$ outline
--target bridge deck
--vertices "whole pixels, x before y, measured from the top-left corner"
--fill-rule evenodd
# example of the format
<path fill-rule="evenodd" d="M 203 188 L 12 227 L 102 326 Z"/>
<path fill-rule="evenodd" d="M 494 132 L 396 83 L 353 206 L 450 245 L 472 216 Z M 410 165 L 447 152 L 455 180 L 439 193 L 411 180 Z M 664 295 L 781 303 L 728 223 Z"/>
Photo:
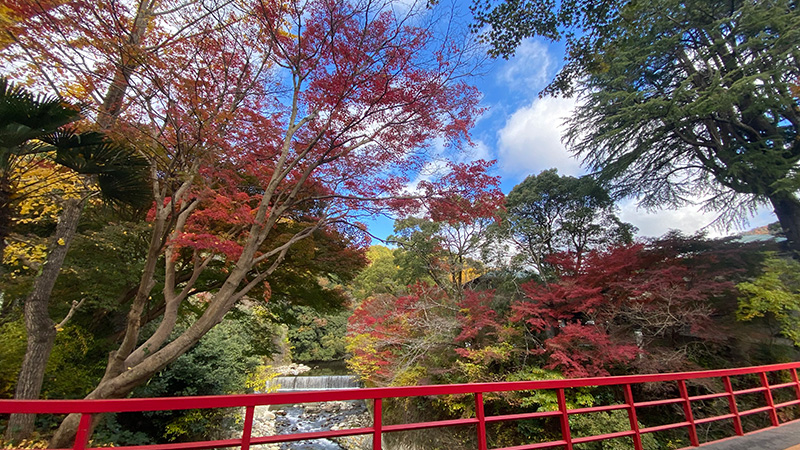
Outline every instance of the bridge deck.
<path fill-rule="evenodd" d="M 800 421 L 796 421 L 776 428 L 770 428 L 749 434 L 711 443 L 701 446 L 701 450 L 800 450 Z"/>

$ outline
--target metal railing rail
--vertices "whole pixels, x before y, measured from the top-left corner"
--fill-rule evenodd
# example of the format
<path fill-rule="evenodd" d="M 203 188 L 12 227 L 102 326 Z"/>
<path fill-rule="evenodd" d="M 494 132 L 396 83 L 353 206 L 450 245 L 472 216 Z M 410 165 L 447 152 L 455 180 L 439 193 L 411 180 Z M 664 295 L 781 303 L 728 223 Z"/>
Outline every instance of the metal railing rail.
<path fill-rule="evenodd" d="M 61 414 L 77 413 L 82 416 L 72 450 L 86 450 L 89 442 L 92 415 L 106 413 L 245 407 L 245 414 L 242 438 L 236 439 L 115 447 L 119 450 L 179 450 L 236 447 L 246 450 L 253 445 L 359 435 L 372 435 L 373 449 L 380 449 L 383 433 L 467 425 L 476 426 L 478 450 L 488 450 L 486 425 L 499 422 L 552 417 L 560 418 L 562 436 L 560 440 L 527 444 L 495 450 L 522 450 L 561 447 L 570 450 L 577 444 L 623 437 L 631 437 L 635 450 L 644 450 L 641 438 L 643 434 L 681 428 L 687 428 L 691 447 L 700 446 L 696 426 L 715 421 L 732 420 L 734 435 L 744 435 L 741 417 L 766 412 L 771 425 L 767 428 L 780 426 L 778 410 L 800 404 L 800 383 L 797 372 L 800 362 L 789 363 L 751 367 L 693 372 L 531 381 L 353 389 L 349 390 L 293 392 L 241 395 L 93 400 L 0 400 L 0 414 L 18 413 Z M 373 422 L 371 427 L 264 436 L 251 436 L 255 406 L 341 401 L 370 399 L 373 403 Z M 475 417 L 452 420 L 389 425 L 382 424 L 383 401 L 388 398 L 473 394 L 475 401 Z M 483 394 L 533 390 L 556 390 L 558 410 L 493 416 L 485 415 Z M 610 411 L 626 410 L 631 430 L 581 437 L 572 437 L 569 422 L 570 415 Z M 625 403 L 572 409 L 567 408 L 565 389 L 590 386 L 620 386 L 623 390 Z M 662 425 L 640 428 L 636 409 L 678 403 L 685 413 L 681 421 Z M 676 382 L 680 397 L 646 401 L 635 401 L 631 385 L 653 382 Z M 712 417 L 694 418 L 692 403 L 719 398 L 728 399 L 729 413 Z M 721 392 L 690 396 L 685 382 L 697 379 L 720 379 L 724 388 Z M 762 393 L 766 406 L 740 411 L 736 396 Z M 734 390 L 730 377 L 758 374 L 760 386 L 746 389 Z M 794 400 L 775 404 L 773 390 L 792 388 Z M 790 382 L 770 385 L 768 375 L 777 372 L 788 373 Z"/>

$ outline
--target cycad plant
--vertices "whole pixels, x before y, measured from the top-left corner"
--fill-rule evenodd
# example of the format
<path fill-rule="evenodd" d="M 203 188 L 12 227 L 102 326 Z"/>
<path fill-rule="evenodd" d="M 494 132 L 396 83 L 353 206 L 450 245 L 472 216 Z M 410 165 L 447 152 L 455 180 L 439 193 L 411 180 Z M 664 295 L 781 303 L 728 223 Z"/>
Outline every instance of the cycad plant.
<path fill-rule="evenodd" d="M 93 178 L 105 198 L 115 203 L 142 206 L 149 204 L 150 194 L 147 179 L 147 161 L 129 149 L 113 144 L 101 133 L 91 131 L 79 132 L 70 125 L 82 118 L 82 109 L 57 97 L 32 94 L 0 76 L 0 255 L 5 246 L 5 241 L 11 228 L 13 195 L 10 180 L 15 161 L 33 155 L 55 154 L 54 162 L 82 174 Z"/>
<path fill-rule="evenodd" d="M 82 118 L 82 109 L 59 98 L 32 94 L 4 78 L 0 78 L 0 256 L 5 248 L 5 240 L 11 231 L 15 198 L 11 181 L 14 165 L 23 158 L 37 157 L 51 158 L 54 163 L 70 169 L 83 177 L 84 184 L 98 186 L 100 194 L 112 202 L 145 207 L 150 201 L 147 160 L 130 149 L 113 143 L 102 133 L 91 131 L 80 132 L 72 125 Z M 16 388 L 15 399 L 37 399 L 41 390 L 45 367 L 54 343 L 56 332 L 55 325 L 48 312 L 51 294 L 78 223 L 86 200 L 94 190 L 76 199 L 64 199 L 55 232 L 51 237 L 47 257 L 36 278 L 31 292 L 25 300 L 24 313 L 28 342 Z M 14 414 L 10 417 L 6 438 L 18 439 L 28 437 L 33 429 L 33 415 Z"/>

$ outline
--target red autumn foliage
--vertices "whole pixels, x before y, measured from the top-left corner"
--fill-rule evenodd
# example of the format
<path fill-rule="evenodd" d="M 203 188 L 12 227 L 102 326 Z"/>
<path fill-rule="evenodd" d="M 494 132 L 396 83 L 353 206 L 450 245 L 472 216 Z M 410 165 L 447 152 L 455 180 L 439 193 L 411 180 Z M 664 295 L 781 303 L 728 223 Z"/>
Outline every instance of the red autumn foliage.
<path fill-rule="evenodd" d="M 536 351 L 548 357 L 548 368 L 558 368 L 568 376 L 604 375 L 611 368 L 633 360 L 637 354 L 646 354 L 650 348 L 668 347 L 680 350 L 685 342 L 698 339 L 717 342 L 725 338 L 725 334 L 712 327 L 710 300 L 732 290 L 734 284 L 727 280 L 728 268 L 712 265 L 715 255 L 683 253 L 677 242 L 661 241 L 647 246 L 643 244 L 611 247 L 605 250 L 589 252 L 578 270 L 571 254 L 559 254 L 550 261 L 566 274 L 558 282 L 545 285 L 532 282 L 523 287 L 527 298 L 512 305 L 511 322 L 524 321 L 529 332 L 553 335 Z M 635 333 L 641 333 L 640 342 L 636 342 Z"/>
<path fill-rule="evenodd" d="M 458 318 L 461 329 L 459 335 L 455 337 L 455 342 L 473 341 L 481 339 L 492 339 L 496 337 L 501 325 L 498 321 L 497 313 L 491 307 L 491 303 L 494 297 L 494 290 L 479 291 L 467 290 L 464 293 L 464 299 L 460 302 Z"/>
<path fill-rule="evenodd" d="M 420 283 L 410 287 L 409 295 L 396 297 L 386 294 L 368 298 L 355 310 L 349 321 L 348 333 L 351 344 L 349 349 L 352 354 L 349 365 L 369 381 L 378 384 L 391 384 L 396 377 L 416 365 L 425 365 L 427 358 L 436 358 L 449 347 L 458 324 L 455 318 L 456 307 L 447 297 L 443 290 Z"/>
<path fill-rule="evenodd" d="M 433 182 L 422 181 L 419 187 L 425 191 L 428 197 L 432 198 L 428 207 L 430 219 L 436 222 L 442 222 L 452 225 L 471 222 L 478 218 L 489 218 L 497 220 L 502 209 L 505 198 L 499 186 L 501 180 L 496 176 L 488 176 L 487 171 L 494 162 L 479 160 L 465 164 L 449 164 L 450 171 L 443 177 Z"/>
<path fill-rule="evenodd" d="M 734 298 L 734 281 L 743 262 L 736 247 L 701 239 L 670 236 L 659 241 L 614 246 L 584 254 L 579 267 L 574 254 L 558 253 L 550 261 L 563 275 L 559 280 L 548 284 L 532 281 L 523 285 L 524 298 L 512 300 L 506 309 L 494 290 L 474 291 L 464 288 L 462 300 L 457 302 L 446 297 L 443 292 L 417 286 L 409 296 L 370 298 L 357 310 L 350 323 L 351 338 L 356 335 L 369 336 L 372 352 L 356 351 L 363 362 L 371 359 L 380 370 L 375 382 L 389 382 L 413 363 L 422 364 L 429 375 L 443 374 L 447 380 L 462 368 L 467 381 L 485 381 L 532 365 L 559 371 L 570 377 L 600 376 L 635 371 L 685 370 L 692 367 L 688 354 L 694 343 L 704 348 L 724 343 L 728 333 L 712 317 L 715 304 L 723 305 Z"/>
<path fill-rule="evenodd" d="M 608 375 L 609 367 L 623 366 L 631 362 L 639 353 L 640 349 L 635 345 L 621 343 L 612 339 L 604 328 L 574 323 L 560 328 L 555 336 L 546 340 L 543 348 L 534 350 L 534 354 L 545 354 L 549 360 L 545 368 L 559 370 L 567 376 L 572 377 L 587 377 Z"/>

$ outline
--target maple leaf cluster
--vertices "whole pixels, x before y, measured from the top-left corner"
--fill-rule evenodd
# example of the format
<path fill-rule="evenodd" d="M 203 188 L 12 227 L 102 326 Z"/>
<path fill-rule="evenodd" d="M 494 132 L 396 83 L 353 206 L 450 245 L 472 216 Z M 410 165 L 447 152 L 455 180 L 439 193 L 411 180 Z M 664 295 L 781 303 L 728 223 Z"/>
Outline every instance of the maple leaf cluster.
<path fill-rule="evenodd" d="M 350 337 L 370 342 L 369 349 L 353 346 L 355 371 L 368 366 L 376 369 L 365 377 L 377 385 L 396 382 L 398 371 L 407 370 L 410 357 L 417 365 L 440 364 L 435 367 L 428 366 L 421 381 L 452 380 L 459 373 L 468 377 L 460 381 L 489 381 L 531 365 L 558 371 L 569 377 L 599 376 L 633 371 L 680 370 L 690 366 L 686 347 L 698 341 L 706 345 L 722 344 L 728 334 L 712 321 L 714 300 L 730 297 L 734 291 L 733 276 L 736 271 L 724 252 L 702 251 L 691 245 L 691 240 L 671 236 L 659 241 L 606 247 L 578 256 L 568 252 L 553 255 L 549 262 L 563 275 L 555 282 L 530 281 L 521 286 L 523 295 L 504 302 L 496 296 L 496 290 L 465 290 L 461 300 L 448 299 L 442 291 L 416 288 L 410 296 L 393 297 L 387 294 L 367 299 L 356 311 L 350 322 Z M 409 355 L 409 349 L 422 347 L 439 354 L 437 358 Z"/>

